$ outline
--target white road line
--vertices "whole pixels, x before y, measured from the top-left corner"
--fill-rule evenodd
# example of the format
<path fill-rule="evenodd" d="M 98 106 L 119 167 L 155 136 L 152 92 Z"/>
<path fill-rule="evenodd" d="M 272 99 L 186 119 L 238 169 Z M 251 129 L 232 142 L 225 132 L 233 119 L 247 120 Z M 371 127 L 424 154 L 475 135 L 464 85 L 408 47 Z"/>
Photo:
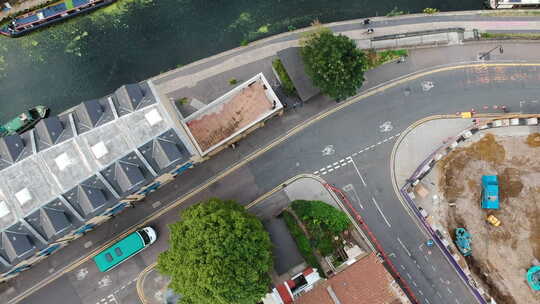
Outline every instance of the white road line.
<path fill-rule="evenodd" d="M 321 173 L 321 175 L 326 175 L 327 173 L 328 172 L 325 172 Z"/>
<path fill-rule="evenodd" d="M 314 175 L 317 175 L 319 172 L 320 171 L 316 171 L 315 170 Z"/>
<path fill-rule="evenodd" d="M 371 149 L 372 149 L 376 146 L 374 145 L 372 145 L 368 148 Z"/>
<path fill-rule="evenodd" d="M 329 173 L 333 171 L 334 171 L 333 167 L 332 169 L 329 169 L 328 172 Z"/>
<path fill-rule="evenodd" d="M 449 293 L 450 294 L 454 293 L 447 287 L 447 290 Z"/>
<path fill-rule="evenodd" d="M 455 299 L 456 304 L 462 304 L 457 300 L 459 299 Z"/>
<path fill-rule="evenodd" d="M 438 290 L 436 293 L 442 300 L 442 296 Z"/>
<path fill-rule="evenodd" d="M 331 165 L 335 166 L 339 163 L 337 162 L 336 162 Z"/>
<path fill-rule="evenodd" d="M 338 165 L 334 167 L 334 169 L 338 169 L 342 166 L 340 165 Z"/>
<path fill-rule="evenodd" d="M 436 272 L 437 271 L 435 266 L 434 265 L 431 266 L 433 270 L 434 271 Z"/>
<path fill-rule="evenodd" d="M 372 200 L 376 207 L 379 212 L 388 226 L 389 227 L 391 227 L 391 225 L 386 217 L 377 203 L 374 197 L 372 197 Z"/>
<path fill-rule="evenodd" d="M 351 158 L 350 161 L 349 159 L 347 163 L 352 163 L 353 161 Z"/>
<path fill-rule="evenodd" d="M 408 273 L 406 273 L 407 277 L 410 279 L 412 279 L 412 276 Z"/>
<path fill-rule="evenodd" d="M 357 166 L 352 158 L 351 157 L 352 163 L 353 165 L 364 186 L 365 188 L 367 185 Z"/>
<path fill-rule="evenodd" d="M 356 152 L 351 155 L 353 157 L 354 157 L 358 155 L 358 152 Z"/>
<path fill-rule="evenodd" d="M 412 281 L 413 284 L 416 288 L 418 286 L 416 282 L 414 281 Z"/>
<path fill-rule="evenodd" d="M 422 290 L 417 291 L 422 295 L 424 295 L 424 292 L 423 294 Z"/>
<path fill-rule="evenodd" d="M 325 167 L 328 169 L 332 168 L 332 165 L 329 165 Z"/>
<path fill-rule="evenodd" d="M 429 260 L 427 256 L 424 256 L 425 260 L 429 262 Z"/>
<path fill-rule="evenodd" d="M 400 267 L 404 270 L 405 270 L 405 268 L 401 263 Z"/>
<path fill-rule="evenodd" d="M 364 207 L 361 202 L 359 197 L 354 187 L 352 187 L 352 189 L 350 190 L 352 190 L 356 200 L 360 206 L 362 210 L 363 208 L 364 210 Z"/>
<path fill-rule="evenodd" d="M 347 159 L 342 159 L 338 162 L 345 162 L 346 160 Z"/>
<path fill-rule="evenodd" d="M 404 244 L 399 237 L 397 239 L 400 244 L 406 252 L 410 258 L 411 254 L 410 252 Z"/>
<path fill-rule="evenodd" d="M 426 298 L 425 297 L 425 302 L 428 304 L 430 304 L 429 300 Z"/>

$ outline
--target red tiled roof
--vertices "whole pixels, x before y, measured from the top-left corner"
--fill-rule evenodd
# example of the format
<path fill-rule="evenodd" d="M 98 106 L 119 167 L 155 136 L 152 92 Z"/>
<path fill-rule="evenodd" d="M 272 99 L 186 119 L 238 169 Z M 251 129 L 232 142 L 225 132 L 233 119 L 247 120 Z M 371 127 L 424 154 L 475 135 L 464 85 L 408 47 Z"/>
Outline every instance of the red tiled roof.
<path fill-rule="evenodd" d="M 306 276 L 314 272 L 313 268 L 309 267 L 311 268 L 308 268 L 303 271 L 303 275 Z"/>
<path fill-rule="evenodd" d="M 279 284 L 276 288 L 282 300 L 285 304 L 289 304 L 293 303 L 293 300 L 291 295 L 285 284 L 286 283 Z"/>
<path fill-rule="evenodd" d="M 203 113 L 194 119 L 190 120 L 186 124 L 202 150 L 205 151 L 231 136 L 238 131 L 261 118 L 261 116 L 273 109 L 273 102 L 267 98 L 265 87 L 262 81 L 258 81 L 245 88 L 244 88 L 229 100 L 220 104 L 216 105 L 210 110 Z"/>
<path fill-rule="evenodd" d="M 295 302 L 299 304 L 335 304 L 330 295 L 327 289 L 329 285 L 337 297 L 342 304 L 372 304 L 401 303 L 398 297 L 392 292 L 390 284 L 394 280 L 374 254 L 372 254 L 359 260 L 345 270 L 324 282 L 318 285 L 312 290 L 300 296 Z"/>

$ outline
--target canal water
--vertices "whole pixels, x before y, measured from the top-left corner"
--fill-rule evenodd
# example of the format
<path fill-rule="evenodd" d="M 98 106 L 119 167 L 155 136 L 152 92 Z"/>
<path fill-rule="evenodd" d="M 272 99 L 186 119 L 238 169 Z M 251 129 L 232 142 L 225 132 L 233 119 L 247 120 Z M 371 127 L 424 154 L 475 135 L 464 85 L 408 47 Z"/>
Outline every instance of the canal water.
<path fill-rule="evenodd" d="M 18 39 L 0 38 L 0 123 L 34 105 L 41 104 L 49 106 L 53 113 L 58 113 L 85 100 L 100 97 L 113 91 L 122 84 L 140 81 L 160 73 L 260 38 L 309 25 L 312 20 L 318 19 L 322 22 L 328 22 L 386 14 L 393 10 L 416 13 L 427 7 L 435 7 L 442 11 L 480 9 L 483 0 L 247 0 L 120 0 L 113 5 Z"/>

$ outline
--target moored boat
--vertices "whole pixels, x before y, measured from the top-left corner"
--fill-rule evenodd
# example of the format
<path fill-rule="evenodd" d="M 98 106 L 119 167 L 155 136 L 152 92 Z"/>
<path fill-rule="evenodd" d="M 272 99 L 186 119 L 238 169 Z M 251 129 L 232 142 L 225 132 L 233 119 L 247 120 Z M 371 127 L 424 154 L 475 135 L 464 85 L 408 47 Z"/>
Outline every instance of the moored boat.
<path fill-rule="evenodd" d="M 44 106 L 38 105 L 20 114 L 5 124 L 0 125 L 0 137 L 12 135 L 19 133 L 19 134 L 24 132 L 32 128 L 35 124 L 48 115 L 49 109 Z"/>
<path fill-rule="evenodd" d="M 47 6 L 24 14 L 16 17 L 6 25 L 0 28 L 0 34 L 9 37 L 18 37 L 38 29 L 75 16 L 80 14 L 85 13 L 110 4 L 118 0 L 63 0 L 51 4 Z"/>

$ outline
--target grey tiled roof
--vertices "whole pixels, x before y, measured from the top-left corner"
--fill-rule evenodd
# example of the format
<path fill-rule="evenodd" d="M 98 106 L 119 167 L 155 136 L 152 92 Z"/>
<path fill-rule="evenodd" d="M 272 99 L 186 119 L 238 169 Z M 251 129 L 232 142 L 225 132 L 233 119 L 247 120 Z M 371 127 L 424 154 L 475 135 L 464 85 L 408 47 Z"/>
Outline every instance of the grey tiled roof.
<path fill-rule="evenodd" d="M 18 161 L 26 156 L 30 155 L 31 153 L 30 147 L 24 143 L 25 139 L 20 135 L 16 134 L 0 138 L 0 157 L 4 160 L 10 163 L 14 163 Z M 28 137 L 25 136 L 27 141 Z"/>
<path fill-rule="evenodd" d="M 159 173 L 165 171 L 178 164 L 186 161 L 189 159 L 190 155 L 182 142 L 176 133 L 172 129 L 153 139 L 138 149 L 155 171 Z"/>
<path fill-rule="evenodd" d="M 25 218 L 26 222 L 45 238 L 45 239 L 49 241 L 57 239 L 63 236 L 73 228 L 80 225 L 82 222 L 64 202 L 60 199 L 56 199 L 41 208 L 37 210 Z"/>
<path fill-rule="evenodd" d="M 78 214 L 84 218 L 92 218 L 98 211 L 103 210 L 107 207 L 111 207 L 116 201 L 116 199 L 112 193 L 106 187 L 103 183 L 97 176 L 94 176 L 67 192 L 63 196 L 67 201 L 78 213 Z"/>
<path fill-rule="evenodd" d="M 150 92 L 150 88 L 145 84 L 140 85 L 134 84 L 128 84 L 120 87 L 115 93 L 113 97 L 114 102 L 116 106 L 119 117 L 129 113 L 130 113 L 150 104 L 155 102 L 155 98 L 153 96 Z"/>
<path fill-rule="evenodd" d="M 303 62 L 302 58 L 300 54 L 300 47 L 293 47 L 276 52 L 295 87 L 298 94 L 301 100 L 305 101 L 320 93 L 320 89 L 314 86 L 310 78 L 305 72 L 305 66 Z"/>
<path fill-rule="evenodd" d="M 102 176 L 110 183 L 120 196 L 124 196 L 132 193 L 146 181 L 154 177 L 145 166 L 142 160 L 138 157 L 136 153 L 132 152 L 101 171 Z"/>
<path fill-rule="evenodd" d="M 51 116 L 53 117 L 46 118 L 37 123 L 35 127 L 35 133 L 38 149 L 39 150 L 47 148 L 52 146 L 60 142 L 68 139 L 73 136 L 71 128 L 65 128 L 70 127 L 57 116 Z"/>

